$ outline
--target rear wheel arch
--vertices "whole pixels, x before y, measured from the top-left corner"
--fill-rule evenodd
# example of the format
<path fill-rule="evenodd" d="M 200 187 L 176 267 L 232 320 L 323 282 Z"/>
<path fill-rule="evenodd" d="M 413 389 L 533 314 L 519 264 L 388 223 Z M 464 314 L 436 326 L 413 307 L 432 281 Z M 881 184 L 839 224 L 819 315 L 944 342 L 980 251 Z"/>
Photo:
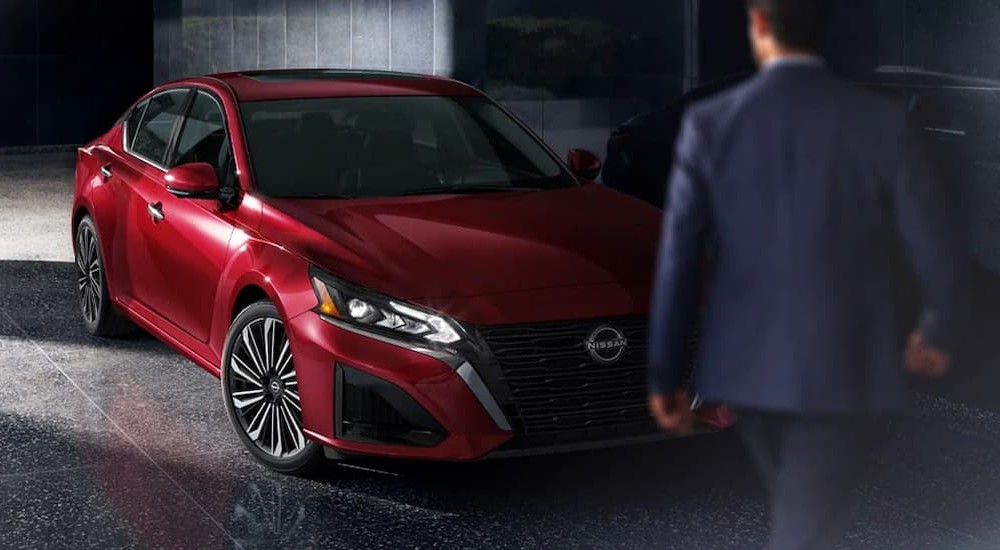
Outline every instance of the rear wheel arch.
<path fill-rule="evenodd" d="M 117 222 L 104 214 L 99 220 L 97 209 L 90 201 L 81 201 L 76 207 L 73 213 L 72 234 L 73 249 L 75 252 L 77 235 L 82 219 L 89 218 L 92 222 L 97 233 L 104 264 L 104 268 L 107 279 L 108 290 L 113 300 L 117 300 L 119 293 L 119 283 L 113 261 L 113 255 L 114 227 Z"/>
<path fill-rule="evenodd" d="M 113 302 L 109 289 L 106 265 L 100 237 L 93 218 L 85 210 L 78 216 L 74 215 L 73 235 L 74 265 L 76 271 L 81 312 L 87 332 L 94 336 L 106 337 L 121 336 L 132 332 L 135 327 Z"/>
<path fill-rule="evenodd" d="M 75 241 L 77 232 L 81 221 L 85 216 L 90 216 L 93 220 L 93 216 L 87 207 L 83 206 L 78 206 L 74 212 L 72 220 L 72 234 L 74 245 L 75 247 Z"/>

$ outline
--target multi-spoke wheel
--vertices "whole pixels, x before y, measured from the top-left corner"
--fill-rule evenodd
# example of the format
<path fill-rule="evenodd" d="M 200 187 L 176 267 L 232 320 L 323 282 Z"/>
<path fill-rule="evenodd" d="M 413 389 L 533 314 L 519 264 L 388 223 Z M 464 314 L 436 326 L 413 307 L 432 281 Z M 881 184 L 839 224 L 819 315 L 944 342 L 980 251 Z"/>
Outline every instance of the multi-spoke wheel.
<path fill-rule="evenodd" d="M 230 329 L 223 358 L 222 383 L 227 410 L 234 427 L 243 442 L 256 458 L 274 470 L 286 473 L 301 474 L 310 472 L 323 459 L 319 445 L 307 439 L 303 432 L 301 416 L 302 409 L 297 377 L 289 342 L 284 326 L 275 307 L 270 302 L 257 302 L 247 308 L 237 316 Z"/>
<path fill-rule="evenodd" d="M 96 336 L 115 336 L 130 332 L 133 327 L 122 315 L 111 302 L 109 295 L 99 240 L 95 226 L 91 218 L 86 216 L 80 220 L 75 233 L 74 247 L 78 294 L 81 314 L 88 332 Z"/>

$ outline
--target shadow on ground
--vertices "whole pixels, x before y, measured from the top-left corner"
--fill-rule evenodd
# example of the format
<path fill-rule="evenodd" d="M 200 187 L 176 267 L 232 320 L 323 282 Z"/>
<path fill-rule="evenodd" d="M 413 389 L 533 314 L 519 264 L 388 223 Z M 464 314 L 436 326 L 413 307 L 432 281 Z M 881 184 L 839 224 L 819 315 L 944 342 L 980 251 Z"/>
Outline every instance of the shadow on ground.
<path fill-rule="evenodd" d="M 332 465 L 317 479 L 288 478 L 267 472 L 238 447 L 221 411 L 213 378 L 156 340 L 141 334 L 125 340 L 104 340 L 88 337 L 78 320 L 72 263 L 0 260 L 0 438 L 5 444 L 0 450 L 0 522 L 8 538 L 30 547 L 250 547 L 397 548 L 405 547 L 520 548 L 757 548 L 763 539 L 766 523 L 763 494 L 734 435 L 730 432 L 643 446 L 565 455 L 463 464 L 366 460 L 347 467 Z M 915 414 L 897 424 L 871 463 L 868 479 L 861 489 L 849 548 L 991 548 L 1000 543 L 1000 478 L 994 475 L 1000 446 L 1000 414 L 969 409 L 944 399 L 920 396 Z"/>

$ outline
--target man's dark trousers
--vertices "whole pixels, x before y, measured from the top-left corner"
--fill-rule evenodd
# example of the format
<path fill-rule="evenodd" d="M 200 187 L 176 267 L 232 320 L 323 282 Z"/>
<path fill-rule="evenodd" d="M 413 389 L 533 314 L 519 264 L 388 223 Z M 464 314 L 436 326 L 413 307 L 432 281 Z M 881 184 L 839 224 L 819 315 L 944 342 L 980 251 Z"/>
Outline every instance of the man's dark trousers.
<path fill-rule="evenodd" d="M 768 547 L 773 550 L 825 549 L 834 548 L 841 539 L 850 517 L 850 495 L 868 465 L 866 459 L 883 432 L 884 420 L 873 416 L 800 416 L 740 409 L 737 428 L 755 465 L 767 492 L 771 506 L 771 536 Z"/>

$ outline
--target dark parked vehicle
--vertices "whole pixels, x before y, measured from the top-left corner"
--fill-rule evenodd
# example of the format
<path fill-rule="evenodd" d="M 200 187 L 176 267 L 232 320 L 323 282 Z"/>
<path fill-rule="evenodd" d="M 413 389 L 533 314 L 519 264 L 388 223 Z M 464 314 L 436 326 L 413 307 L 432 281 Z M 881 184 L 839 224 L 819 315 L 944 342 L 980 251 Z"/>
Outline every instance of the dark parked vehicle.
<path fill-rule="evenodd" d="M 855 79 L 859 84 L 904 103 L 910 112 L 912 123 L 924 136 L 927 154 L 940 181 L 952 189 L 950 194 L 965 226 L 975 275 L 976 311 L 973 321 L 973 338 L 961 363 L 969 368 L 962 379 L 992 364 L 1000 355 L 1000 347 L 989 332 L 1000 320 L 1000 80 L 949 74 L 901 66 L 881 66 L 870 75 Z M 602 178 L 605 185 L 662 208 L 669 175 L 673 162 L 673 149 L 684 110 L 688 105 L 745 81 L 751 75 L 741 74 L 696 88 L 660 110 L 636 116 L 614 130 L 609 140 Z M 917 301 L 918 291 L 912 283 L 899 285 L 910 303 Z"/>
<path fill-rule="evenodd" d="M 658 207 L 662 207 L 666 185 L 673 162 L 673 149 L 683 112 L 690 104 L 736 85 L 749 78 L 751 74 L 740 74 L 697 87 L 658 110 L 638 115 L 628 120 L 614 130 L 608 142 L 606 158 L 602 174 L 602 182 L 607 186 L 638 198 Z"/>

